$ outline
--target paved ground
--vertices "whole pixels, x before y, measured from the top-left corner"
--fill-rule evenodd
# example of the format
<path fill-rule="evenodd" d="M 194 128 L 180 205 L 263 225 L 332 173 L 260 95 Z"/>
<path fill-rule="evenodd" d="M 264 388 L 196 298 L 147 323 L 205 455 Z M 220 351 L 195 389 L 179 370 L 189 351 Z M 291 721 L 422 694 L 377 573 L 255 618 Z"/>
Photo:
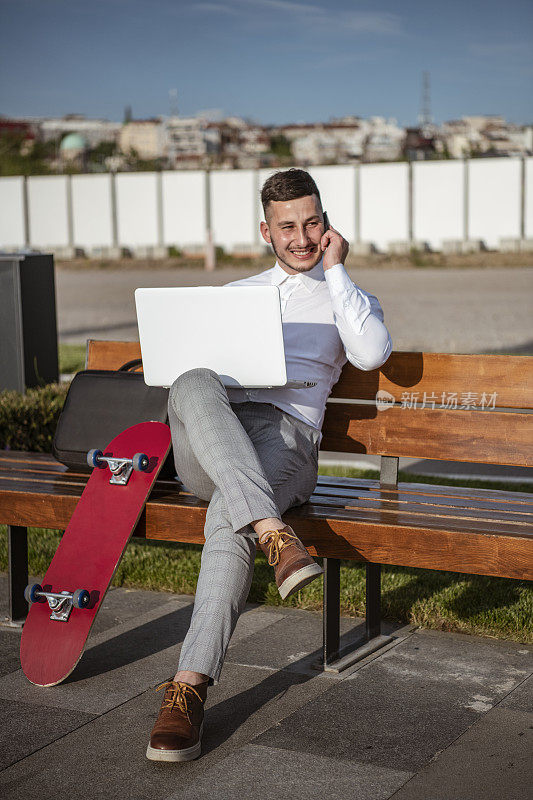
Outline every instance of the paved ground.
<path fill-rule="evenodd" d="M 18 668 L 18 632 L 0 628 L 0 697 L 2 737 L 0 791 L 6 800 L 58 800 L 116 798 L 123 800 L 246 800 L 310 800 L 386 800 L 515 800 L 528 797 L 533 783 L 533 648 L 515 643 L 405 628 L 392 630 L 395 640 L 387 651 L 364 661 L 341 676 L 319 674 L 311 665 L 320 642 L 321 622 L 319 615 L 295 610 L 249 606 L 237 625 L 219 685 L 209 691 L 202 758 L 182 765 L 151 763 L 144 758 L 147 739 L 162 697 L 154 688 L 172 675 L 191 613 L 191 597 L 117 589 L 108 594 L 85 656 L 69 680 L 56 688 L 42 689 L 28 683 Z M 355 635 L 360 620 L 344 618 L 341 627 L 347 639 Z M 6 577 L 0 579 L 4 604 L 7 593 Z"/>
<path fill-rule="evenodd" d="M 351 270 L 350 275 L 363 288 L 375 294 L 380 299 L 393 340 L 395 349 L 434 352 L 467 353 L 486 352 L 533 353 L 533 334 L 531 324 L 533 308 L 533 268 L 506 268 L 489 269 L 459 269 L 417 268 L 397 270 L 388 268 Z M 57 290 L 59 335 L 62 342 L 85 342 L 86 338 L 121 339 L 138 339 L 135 317 L 133 290 L 141 286 L 220 285 L 250 274 L 244 269 L 221 269 L 209 274 L 202 269 L 138 270 L 132 268 L 117 270 L 57 270 Z"/>

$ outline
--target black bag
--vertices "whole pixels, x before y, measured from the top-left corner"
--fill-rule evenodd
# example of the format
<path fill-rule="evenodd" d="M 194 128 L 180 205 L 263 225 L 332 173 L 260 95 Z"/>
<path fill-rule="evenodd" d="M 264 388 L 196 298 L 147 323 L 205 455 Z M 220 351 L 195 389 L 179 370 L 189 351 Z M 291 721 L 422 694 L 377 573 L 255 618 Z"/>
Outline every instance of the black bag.
<path fill-rule="evenodd" d="M 52 447 L 53 454 L 56 459 L 70 468 L 90 472 L 87 462 L 87 452 L 94 448 L 104 451 L 112 439 L 125 429 L 140 422 L 153 421 L 168 423 L 168 388 L 146 386 L 143 374 L 128 371 L 141 365 L 141 358 L 125 363 L 118 371 L 102 370 L 87 370 L 78 372 L 72 380 L 56 430 Z M 175 477 L 172 450 L 160 473 L 160 478 Z"/>

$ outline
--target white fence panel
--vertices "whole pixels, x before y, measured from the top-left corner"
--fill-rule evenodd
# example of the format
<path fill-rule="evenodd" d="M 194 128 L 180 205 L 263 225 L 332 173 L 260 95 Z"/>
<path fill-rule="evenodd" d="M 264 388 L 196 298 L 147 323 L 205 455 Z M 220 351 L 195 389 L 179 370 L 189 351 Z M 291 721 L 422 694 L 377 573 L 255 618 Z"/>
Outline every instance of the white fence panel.
<path fill-rule="evenodd" d="M 488 247 L 497 248 L 501 237 L 520 237 L 521 193 L 521 162 L 519 158 L 496 158 L 494 159 L 474 159 L 469 161 L 469 193 L 468 204 L 469 226 L 469 238 L 473 240 L 482 240 Z"/>
<path fill-rule="evenodd" d="M 195 246 L 204 246 L 206 237 L 206 174 L 202 171 L 169 171 L 162 174 L 163 209 L 163 241 L 166 246 L 174 245 L 178 247 Z"/>
<path fill-rule="evenodd" d="M 464 235 L 464 166 L 462 161 L 442 161 L 413 163 L 413 236 L 416 241 L 427 242 L 434 249 L 438 250 L 442 248 L 443 240 L 462 240 Z"/>
<path fill-rule="evenodd" d="M 154 246 L 159 245 L 158 226 L 158 175 L 154 173 L 140 173 L 130 174 L 122 173 L 116 175 L 116 192 L 117 214 L 118 244 L 123 247 Z"/>
<path fill-rule="evenodd" d="M 29 231 L 31 246 L 43 249 L 50 247 L 65 247 L 69 245 L 69 233 L 67 189 L 67 176 L 33 176 L 28 178 L 27 186 L 28 196 Z"/>
<path fill-rule="evenodd" d="M 210 173 L 211 219 L 214 243 L 230 251 L 237 250 L 241 247 L 249 248 L 257 245 L 259 241 L 258 236 L 259 219 L 257 215 L 256 181 L 258 176 L 255 170 L 214 171 Z"/>
<path fill-rule="evenodd" d="M 24 177 L 5 177 L 0 179 L 0 248 L 25 248 L 24 203 Z"/>
<path fill-rule="evenodd" d="M 264 215 L 260 196 L 263 185 L 269 177 L 275 173 L 280 170 L 277 168 L 263 168 L 258 170 L 258 186 L 257 197 L 258 221 L 264 221 Z M 264 241 L 261 236 L 261 242 L 263 245 L 268 246 Z"/>
<path fill-rule="evenodd" d="M 533 239 L 533 158 L 527 158 L 525 161 L 525 192 L 524 213 L 525 217 L 524 222 L 524 234 L 525 238 Z"/>
<path fill-rule="evenodd" d="M 409 237 L 408 206 L 408 165 L 403 163 L 389 164 L 361 165 L 360 170 L 360 235 L 361 241 L 375 244 L 379 249 L 386 249 L 392 241 L 407 241 Z"/>
<path fill-rule="evenodd" d="M 108 175 L 73 175 L 72 180 L 72 204 L 74 245 L 83 248 L 113 246 L 112 199 L 112 177 Z"/>
<path fill-rule="evenodd" d="M 309 170 L 317 185 L 322 201 L 323 209 L 327 211 L 329 220 L 332 226 L 337 230 L 350 242 L 355 242 L 356 238 L 355 178 L 355 166 L 330 166 L 314 167 Z"/>

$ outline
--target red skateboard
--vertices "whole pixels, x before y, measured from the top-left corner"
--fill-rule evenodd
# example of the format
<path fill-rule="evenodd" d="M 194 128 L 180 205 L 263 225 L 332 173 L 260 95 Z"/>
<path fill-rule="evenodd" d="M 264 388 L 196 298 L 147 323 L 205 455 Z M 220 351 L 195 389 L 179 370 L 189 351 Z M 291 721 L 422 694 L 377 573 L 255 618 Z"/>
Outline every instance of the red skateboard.
<path fill-rule="evenodd" d="M 93 450 L 88 453 L 88 463 L 94 468 L 42 583 L 27 586 L 25 596 L 31 607 L 23 629 L 21 644 L 21 666 L 27 678 L 36 685 L 51 686 L 60 683 L 74 670 L 82 655 L 88 635 L 128 542 L 138 522 L 154 483 L 170 449 L 171 438 L 169 426 L 159 422 L 145 422 L 128 428 L 112 440 L 105 452 Z"/>

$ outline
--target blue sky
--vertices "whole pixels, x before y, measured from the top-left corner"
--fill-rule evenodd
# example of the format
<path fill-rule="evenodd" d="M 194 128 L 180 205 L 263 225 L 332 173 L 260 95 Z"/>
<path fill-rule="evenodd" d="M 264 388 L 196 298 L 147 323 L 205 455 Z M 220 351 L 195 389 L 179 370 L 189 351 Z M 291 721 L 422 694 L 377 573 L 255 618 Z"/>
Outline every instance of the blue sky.
<path fill-rule="evenodd" d="M 0 115 L 55 115 L 73 112 L 122 120 L 125 105 L 131 104 L 135 118 L 169 114 L 169 90 L 177 87 L 179 112 L 186 115 L 213 108 L 266 123 L 325 120 L 346 114 L 394 116 L 401 124 L 415 124 L 420 107 L 422 70 L 430 71 L 433 118 L 438 122 L 468 114 L 500 113 L 516 123 L 533 122 L 533 0 L 387 0 L 216 0 L 209 2 L 186 0 L 0 0 Z"/>

